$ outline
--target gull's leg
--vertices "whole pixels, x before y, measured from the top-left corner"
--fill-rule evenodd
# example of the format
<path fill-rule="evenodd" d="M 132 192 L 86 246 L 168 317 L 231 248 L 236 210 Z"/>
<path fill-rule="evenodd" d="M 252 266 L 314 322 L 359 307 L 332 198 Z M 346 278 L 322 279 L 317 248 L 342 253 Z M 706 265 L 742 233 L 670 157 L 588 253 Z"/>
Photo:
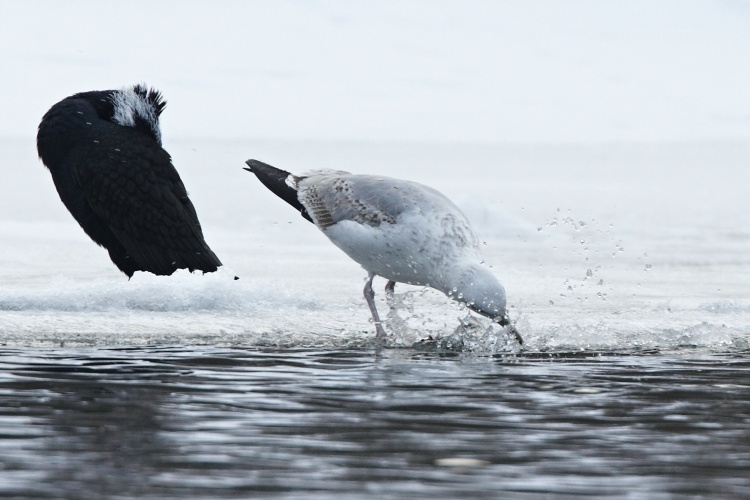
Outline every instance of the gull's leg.
<path fill-rule="evenodd" d="M 392 296 L 395 292 L 395 288 L 396 282 L 392 280 L 389 280 L 386 285 L 385 287 L 385 291 L 386 295 L 388 295 Z"/>
<path fill-rule="evenodd" d="M 364 288 L 364 296 L 370 309 L 376 328 L 376 337 L 381 338 L 387 337 L 382 325 L 376 307 L 374 300 L 375 295 L 372 287 L 372 283 L 375 276 L 373 273 L 370 273 Z"/>

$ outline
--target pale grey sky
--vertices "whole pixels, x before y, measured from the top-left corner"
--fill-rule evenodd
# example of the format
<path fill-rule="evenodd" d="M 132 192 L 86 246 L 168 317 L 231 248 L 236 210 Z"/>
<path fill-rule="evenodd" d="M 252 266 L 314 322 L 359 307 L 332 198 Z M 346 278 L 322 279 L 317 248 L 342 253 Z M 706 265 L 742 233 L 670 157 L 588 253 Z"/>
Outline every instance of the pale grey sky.
<path fill-rule="evenodd" d="M 746 0 L 636 0 L 603 2 L 596 0 L 426 1 L 128 1 L 0 1 L 0 60 L 3 66 L 0 88 L 0 136 L 33 137 L 42 114 L 55 102 L 75 92 L 116 87 L 143 81 L 162 90 L 169 104 L 161 122 L 165 137 L 402 141 L 561 142 L 744 139 L 750 137 L 750 2 Z"/>

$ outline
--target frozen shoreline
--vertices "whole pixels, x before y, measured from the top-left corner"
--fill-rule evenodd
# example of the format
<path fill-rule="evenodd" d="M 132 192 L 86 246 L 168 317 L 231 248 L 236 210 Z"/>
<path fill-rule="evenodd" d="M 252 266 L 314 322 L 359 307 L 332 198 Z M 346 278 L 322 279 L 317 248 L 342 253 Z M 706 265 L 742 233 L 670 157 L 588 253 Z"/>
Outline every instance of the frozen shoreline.
<path fill-rule="evenodd" d="M 29 141 L 2 139 L 9 161 L 3 168 L 16 179 L 0 186 L 0 284 L 0 341 L 8 346 L 107 345 L 150 343 L 193 343 L 307 345 L 367 345 L 372 331 L 361 292 L 364 272 L 324 238 L 314 227 L 268 193 L 241 166 L 245 158 L 260 158 L 287 169 L 332 168 L 404 177 L 432 185 L 453 198 L 473 222 L 485 246 L 485 258 L 507 287 L 513 317 L 526 332 L 530 349 L 634 348 L 639 346 L 669 349 L 692 345 L 710 349 L 744 348 L 750 336 L 748 201 L 743 197 L 749 174 L 744 166 L 750 144 L 741 142 L 555 146 L 388 144 L 182 140 L 165 142 L 198 210 L 207 240 L 226 265 L 220 274 L 200 276 L 182 272 L 169 278 L 138 274 L 129 282 L 82 232 L 60 203 L 48 173 L 29 149 Z M 401 285 L 400 291 L 413 290 L 406 299 L 412 338 L 451 334 L 464 312 L 439 294 Z"/>

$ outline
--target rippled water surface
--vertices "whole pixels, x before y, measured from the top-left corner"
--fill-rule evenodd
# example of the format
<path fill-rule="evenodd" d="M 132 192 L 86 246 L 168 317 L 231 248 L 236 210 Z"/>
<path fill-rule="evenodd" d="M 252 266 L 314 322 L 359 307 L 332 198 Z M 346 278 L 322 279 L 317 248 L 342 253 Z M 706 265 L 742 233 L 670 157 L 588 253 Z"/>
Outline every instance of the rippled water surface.
<path fill-rule="evenodd" d="M 399 498 L 498 497 L 535 498 L 541 495 L 606 495 L 636 498 L 669 498 L 680 495 L 746 498 L 750 495 L 750 365 L 747 352 L 636 352 L 532 353 L 486 356 L 421 349 L 277 350 L 178 346 L 107 349 L 4 349 L 0 354 L 0 495 L 24 498 L 176 498 L 245 498 L 263 494 L 282 497 Z"/>

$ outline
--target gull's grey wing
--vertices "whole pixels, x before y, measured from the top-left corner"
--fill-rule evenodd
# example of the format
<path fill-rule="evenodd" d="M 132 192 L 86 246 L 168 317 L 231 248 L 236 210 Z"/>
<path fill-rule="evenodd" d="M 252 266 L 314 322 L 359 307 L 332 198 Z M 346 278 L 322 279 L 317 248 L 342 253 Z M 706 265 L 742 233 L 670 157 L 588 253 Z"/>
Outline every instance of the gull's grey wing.
<path fill-rule="evenodd" d="M 316 223 L 322 230 L 341 221 L 348 220 L 371 226 L 378 226 L 383 223 L 393 224 L 402 213 L 423 207 L 446 203 L 453 205 L 444 196 L 432 189 L 416 183 L 384 177 L 364 175 L 338 175 L 332 172 L 323 172 L 299 180 L 298 185 L 299 199 L 311 215 Z"/>

